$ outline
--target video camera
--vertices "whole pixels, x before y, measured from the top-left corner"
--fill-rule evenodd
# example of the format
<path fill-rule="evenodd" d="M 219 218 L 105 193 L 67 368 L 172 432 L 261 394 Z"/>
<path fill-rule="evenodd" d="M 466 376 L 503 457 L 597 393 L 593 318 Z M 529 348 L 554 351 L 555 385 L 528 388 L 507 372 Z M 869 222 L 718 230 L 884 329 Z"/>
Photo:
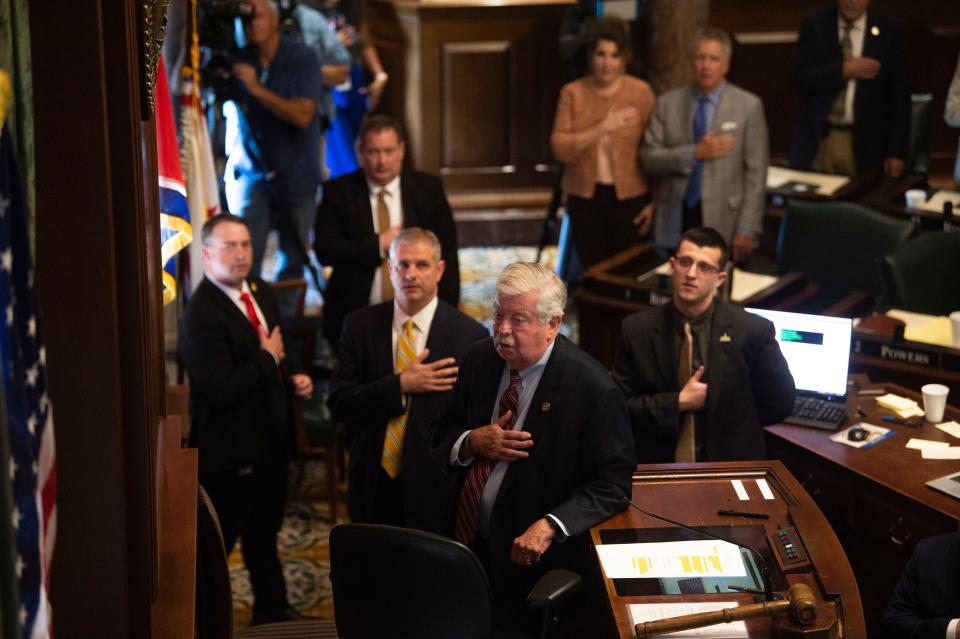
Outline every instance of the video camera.
<path fill-rule="evenodd" d="M 200 71 L 203 87 L 213 91 L 217 102 L 223 102 L 238 97 L 239 87 L 232 73 L 232 66 L 235 61 L 235 55 L 239 48 L 237 28 L 237 18 L 242 22 L 248 21 L 253 13 L 253 7 L 245 0 L 198 0 L 198 35 L 201 48 L 201 58 Z M 297 3 L 296 0 L 283 0 L 274 3 L 280 16 L 281 30 L 285 33 L 299 34 L 299 29 L 293 16 L 293 10 Z"/>

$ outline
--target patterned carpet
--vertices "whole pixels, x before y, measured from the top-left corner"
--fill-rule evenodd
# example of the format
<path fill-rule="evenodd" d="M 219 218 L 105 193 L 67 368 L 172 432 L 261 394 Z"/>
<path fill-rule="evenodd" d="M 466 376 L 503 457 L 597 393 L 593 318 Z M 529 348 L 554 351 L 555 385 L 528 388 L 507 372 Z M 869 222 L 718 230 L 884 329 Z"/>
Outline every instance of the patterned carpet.
<path fill-rule="evenodd" d="M 282 529 L 278 540 L 279 554 L 283 565 L 290 604 L 302 615 L 326 619 L 333 619 L 332 591 L 329 576 L 329 509 L 324 497 L 325 467 L 320 461 L 294 462 L 293 475 L 303 476 L 299 483 L 291 481 L 292 489 Z M 461 301 L 464 312 L 490 328 L 492 299 L 496 276 L 506 265 L 519 260 L 533 260 L 537 254 L 534 247 L 462 248 L 459 253 L 462 286 Z M 238 543 L 229 558 L 233 595 L 235 627 L 240 628 L 248 625 L 252 614 L 252 596 L 248 574 L 244 567 Z M 563 332 L 575 340 L 576 318 L 572 312 L 565 321 Z M 557 247 L 549 247 L 544 253 L 543 262 L 553 267 Z M 345 513 L 341 513 L 340 522 L 347 521 Z"/>

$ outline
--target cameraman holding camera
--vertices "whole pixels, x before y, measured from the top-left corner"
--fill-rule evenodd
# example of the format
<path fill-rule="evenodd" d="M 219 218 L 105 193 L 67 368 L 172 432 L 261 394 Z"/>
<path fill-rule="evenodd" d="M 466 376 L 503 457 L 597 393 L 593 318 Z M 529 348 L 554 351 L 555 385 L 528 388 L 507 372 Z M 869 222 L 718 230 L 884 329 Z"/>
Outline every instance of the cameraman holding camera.
<path fill-rule="evenodd" d="M 281 35 L 278 13 L 268 0 L 248 0 L 250 14 L 244 17 L 244 32 L 247 44 L 237 54 L 231 72 L 242 87 L 237 98 L 224 104 L 227 161 L 224 177 L 227 200 L 231 212 L 244 218 L 250 230 L 253 247 L 252 274 L 259 277 L 267 239 L 273 221 L 279 230 L 280 248 L 287 259 L 278 279 L 302 278 L 306 260 L 307 234 L 315 218 L 317 189 L 321 180 L 320 153 L 322 134 L 318 109 L 323 93 L 323 79 L 320 62 L 308 46 Z"/>

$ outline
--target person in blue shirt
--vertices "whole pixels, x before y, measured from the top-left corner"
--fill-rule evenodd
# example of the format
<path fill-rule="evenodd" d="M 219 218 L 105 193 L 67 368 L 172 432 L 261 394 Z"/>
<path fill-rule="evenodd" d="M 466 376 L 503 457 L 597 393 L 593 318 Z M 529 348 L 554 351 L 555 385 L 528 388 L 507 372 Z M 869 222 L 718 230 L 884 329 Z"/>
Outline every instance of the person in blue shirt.
<path fill-rule="evenodd" d="M 321 179 L 320 152 L 322 134 L 318 108 L 324 96 L 321 66 L 315 53 L 306 45 L 281 35 L 278 15 L 268 0 L 250 0 L 252 14 L 245 20 L 244 33 L 247 44 L 238 53 L 232 70 L 242 89 L 238 98 L 225 104 L 227 162 L 224 177 L 227 202 L 231 212 L 244 218 L 250 229 L 254 250 L 252 274 L 260 274 L 268 234 L 273 225 L 279 230 L 279 248 L 286 258 L 278 279 L 302 278 L 309 232 L 315 217 L 317 192 Z"/>

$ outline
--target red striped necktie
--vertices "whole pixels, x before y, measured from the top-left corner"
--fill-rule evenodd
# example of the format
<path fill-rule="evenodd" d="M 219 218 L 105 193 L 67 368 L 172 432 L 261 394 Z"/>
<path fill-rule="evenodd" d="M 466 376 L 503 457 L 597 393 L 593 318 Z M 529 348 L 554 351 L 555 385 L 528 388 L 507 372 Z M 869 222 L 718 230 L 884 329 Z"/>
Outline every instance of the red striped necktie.
<path fill-rule="evenodd" d="M 251 296 L 245 292 L 241 294 L 240 298 L 244 303 L 246 307 L 248 316 L 255 330 L 259 333 L 261 328 L 261 323 L 258 317 Z"/>
<path fill-rule="evenodd" d="M 454 533 L 457 541 L 466 544 L 471 543 L 475 537 L 480 502 L 486 482 L 496 465 L 496 461 L 477 457 L 472 464 L 461 492 Z M 521 380 L 519 372 L 511 369 L 509 384 L 500 397 L 499 404 L 498 417 L 504 415 L 507 411 L 511 411 L 511 417 L 504 428 L 512 429 L 516 422 L 518 407 L 518 398 Z"/>

